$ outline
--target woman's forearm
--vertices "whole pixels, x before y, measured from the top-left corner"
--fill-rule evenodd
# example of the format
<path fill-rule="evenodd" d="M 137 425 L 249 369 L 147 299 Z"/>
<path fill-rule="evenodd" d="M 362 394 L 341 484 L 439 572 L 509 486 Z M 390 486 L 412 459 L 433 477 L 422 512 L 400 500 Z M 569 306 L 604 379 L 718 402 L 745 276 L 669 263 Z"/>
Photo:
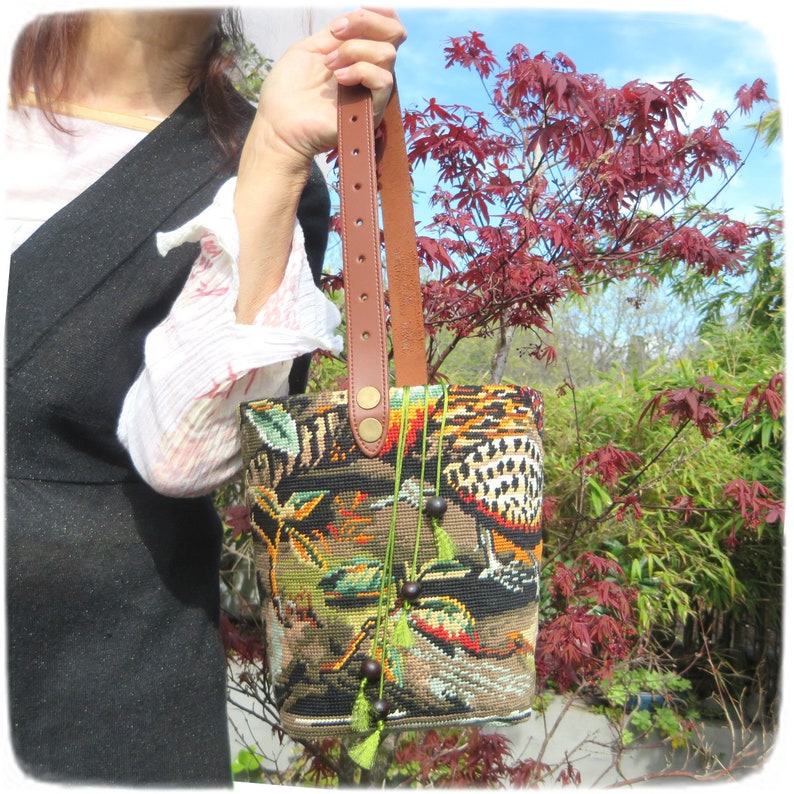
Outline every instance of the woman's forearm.
<path fill-rule="evenodd" d="M 239 274 L 239 293 L 235 311 L 237 323 L 250 324 L 270 297 L 276 292 L 282 281 L 290 252 L 298 203 L 311 169 L 311 160 L 277 151 L 269 142 L 266 135 L 258 132 L 256 121 L 243 150 L 234 198 L 234 212 L 237 223 L 240 245 L 238 262 Z"/>

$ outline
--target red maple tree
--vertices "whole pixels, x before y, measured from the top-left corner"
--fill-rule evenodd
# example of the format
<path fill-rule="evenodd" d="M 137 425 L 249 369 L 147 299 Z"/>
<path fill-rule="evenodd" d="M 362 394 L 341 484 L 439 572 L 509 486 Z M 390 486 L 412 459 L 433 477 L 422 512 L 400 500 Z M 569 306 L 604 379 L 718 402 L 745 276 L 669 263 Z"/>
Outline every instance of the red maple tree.
<path fill-rule="evenodd" d="M 512 48 L 502 66 L 479 33 L 451 39 L 446 51 L 446 65 L 475 71 L 484 84 L 490 106 L 486 112 L 460 105 L 442 105 L 432 98 L 424 106 L 404 112 L 412 167 L 428 166 L 437 174 L 437 184 L 430 197 L 434 217 L 419 236 L 419 255 L 429 274 L 424 285 L 425 315 L 431 342 L 429 361 L 431 375 L 438 374 L 451 351 L 464 337 L 497 335 L 503 348 L 508 349 L 514 328 L 532 329 L 538 340 L 531 352 L 541 360 L 553 361 L 556 354 L 547 334 L 554 305 L 569 293 L 580 293 L 605 280 L 633 277 L 658 279 L 682 264 L 707 276 L 742 271 L 744 243 L 764 231 L 707 208 L 709 200 L 695 204 L 693 191 L 707 176 L 720 175 L 727 181 L 744 162 L 723 134 L 733 114 L 748 114 L 757 103 L 769 101 L 763 80 L 738 89 L 734 110 L 715 110 L 711 124 L 689 129 L 684 118 L 689 105 L 699 99 L 688 79 L 681 75 L 659 86 L 634 80 L 621 87 L 610 87 L 599 75 L 581 73 L 565 54 L 532 53 L 521 43 Z M 497 381 L 502 373 L 497 366 L 490 376 Z"/>

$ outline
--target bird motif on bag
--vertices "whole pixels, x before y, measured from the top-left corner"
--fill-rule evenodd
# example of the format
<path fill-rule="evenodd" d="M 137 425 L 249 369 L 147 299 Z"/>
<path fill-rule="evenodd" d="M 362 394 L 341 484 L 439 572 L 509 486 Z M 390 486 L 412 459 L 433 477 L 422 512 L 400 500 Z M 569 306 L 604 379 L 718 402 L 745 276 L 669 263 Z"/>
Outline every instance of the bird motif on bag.
<path fill-rule="evenodd" d="M 537 583 L 539 575 L 538 557 L 540 550 L 540 517 L 543 484 L 542 449 L 539 436 L 532 431 L 540 414 L 540 406 L 512 401 L 495 403 L 479 399 L 476 387 L 470 395 L 458 388 L 450 396 L 446 420 L 450 444 L 443 475 L 455 501 L 466 512 L 475 518 L 479 542 L 487 563 L 479 577 L 496 581 L 508 590 L 518 591 Z"/>

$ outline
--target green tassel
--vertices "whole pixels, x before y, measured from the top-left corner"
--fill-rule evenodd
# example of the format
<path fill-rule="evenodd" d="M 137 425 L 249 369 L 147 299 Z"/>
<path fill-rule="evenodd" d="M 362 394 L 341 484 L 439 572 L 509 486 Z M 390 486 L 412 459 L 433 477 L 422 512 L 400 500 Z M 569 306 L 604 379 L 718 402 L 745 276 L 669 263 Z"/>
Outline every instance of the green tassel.
<path fill-rule="evenodd" d="M 399 647 L 407 648 L 413 646 L 414 642 L 414 637 L 409 625 L 407 617 L 407 612 L 404 608 L 400 617 L 395 627 L 392 637 L 392 644 Z"/>
<path fill-rule="evenodd" d="M 433 518 L 432 523 L 434 535 L 439 560 L 451 560 L 455 558 L 456 551 L 453 541 L 437 520 Z"/>
<path fill-rule="evenodd" d="M 353 705 L 351 716 L 351 727 L 354 731 L 365 732 L 371 728 L 371 709 L 370 704 L 365 694 L 366 681 L 362 681 L 362 683 Z"/>
<path fill-rule="evenodd" d="M 359 744 L 349 750 L 349 757 L 360 767 L 366 769 L 371 769 L 381 742 L 382 724 L 371 734 Z"/>

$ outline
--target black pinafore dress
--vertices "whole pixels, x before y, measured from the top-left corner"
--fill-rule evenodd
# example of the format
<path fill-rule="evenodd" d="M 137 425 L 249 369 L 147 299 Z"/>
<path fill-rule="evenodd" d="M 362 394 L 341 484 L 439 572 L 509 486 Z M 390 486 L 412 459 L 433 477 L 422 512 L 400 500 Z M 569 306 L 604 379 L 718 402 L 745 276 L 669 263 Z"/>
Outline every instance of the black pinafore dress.
<path fill-rule="evenodd" d="M 209 205 L 228 174 L 220 168 L 224 156 L 209 136 L 200 101 L 194 94 L 89 189 L 44 224 L 13 254 L 9 274 L 6 325 L 6 610 L 9 728 L 19 767 L 41 780 L 80 783 L 231 786 L 224 661 L 220 637 L 218 578 L 222 528 L 209 498 L 179 499 L 160 496 L 140 479 L 115 434 L 123 398 L 141 368 L 146 334 L 163 319 L 184 284 L 199 247 L 186 244 L 163 258 L 155 250 L 155 232 L 176 228 Z M 319 277 L 328 232 L 328 193 L 322 176 L 315 170 L 304 193 L 299 213 L 314 274 Z M 305 356 L 292 366 L 292 391 L 304 388 L 308 363 Z"/>

